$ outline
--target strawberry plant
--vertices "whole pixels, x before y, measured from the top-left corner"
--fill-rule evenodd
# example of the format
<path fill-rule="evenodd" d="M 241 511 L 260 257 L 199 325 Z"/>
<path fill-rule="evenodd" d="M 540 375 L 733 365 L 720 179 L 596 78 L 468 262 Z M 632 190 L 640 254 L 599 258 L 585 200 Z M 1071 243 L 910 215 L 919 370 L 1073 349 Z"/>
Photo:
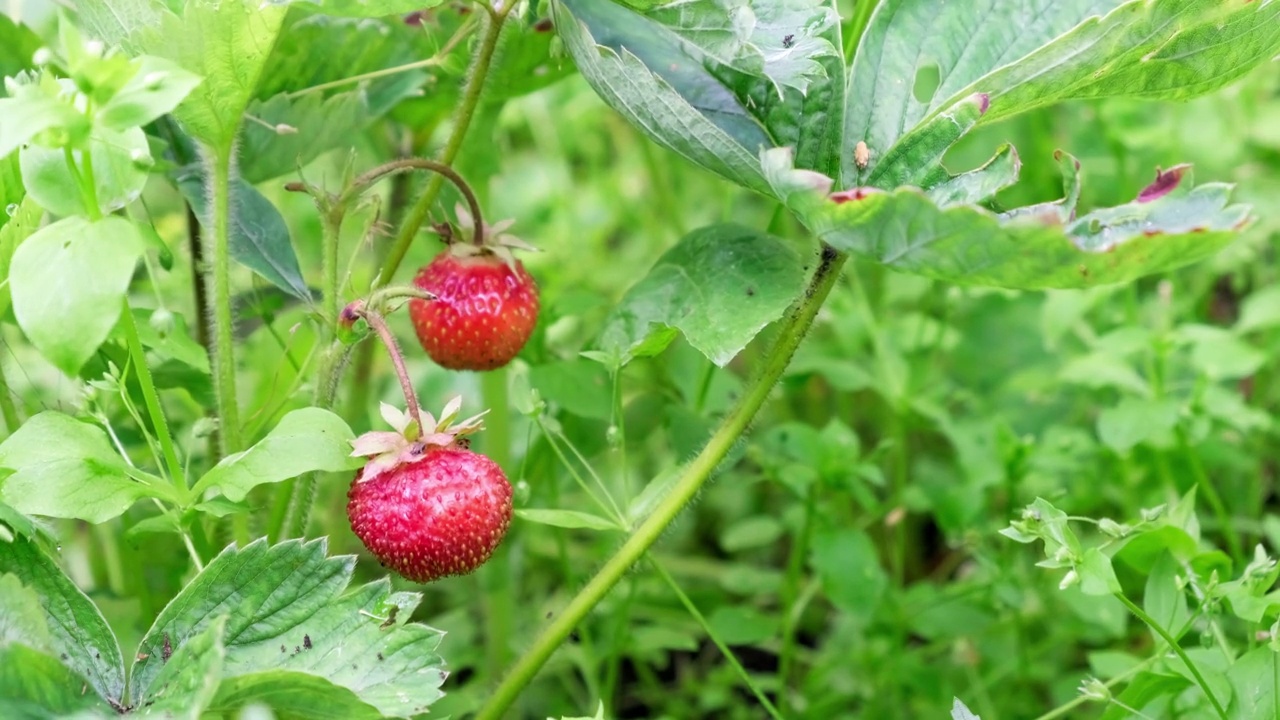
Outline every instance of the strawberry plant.
<path fill-rule="evenodd" d="M 1280 159 L 1280 2 L 1203 0 L 679 0 L 307 0 L 85 0 L 72 9 L 19 0 L 0 21 L 0 476 L 0 716 L 363 717 L 1043 717 L 1270 717 L 1280 715 L 1280 602 L 1273 452 L 1280 402 L 1276 250 Z"/>

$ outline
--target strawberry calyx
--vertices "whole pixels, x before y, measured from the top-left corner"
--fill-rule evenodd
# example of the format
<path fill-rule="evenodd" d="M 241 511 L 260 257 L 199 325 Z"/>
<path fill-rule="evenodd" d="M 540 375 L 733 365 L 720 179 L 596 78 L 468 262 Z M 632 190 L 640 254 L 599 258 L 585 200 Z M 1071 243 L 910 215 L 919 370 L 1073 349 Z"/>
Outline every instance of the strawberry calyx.
<path fill-rule="evenodd" d="M 381 404 L 381 417 L 395 430 L 391 431 L 369 431 L 351 441 L 353 448 L 352 457 L 370 457 L 356 482 L 369 481 L 401 465 L 417 461 L 430 449 L 467 446 L 463 437 L 483 429 L 482 419 L 488 410 L 463 420 L 458 420 L 462 402 L 461 396 L 456 396 L 442 409 L 439 419 L 419 407 L 418 414 L 422 423 L 415 422 L 414 414 L 386 403 Z"/>
<path fill-rule="evenodd" d="M 518 250 L 538 252 L 539 249 L 513 234 L 506 232 L 514 223 L 514 219 L 505 219 L 493 224 L 481 222 L 482 230 L 479 234 L 481 241 L 477 243 L 476 221 L 466 207 L 460 203 L 455 206 L 457 228 L 447 223 L 441 223 L 434 226 L 448 247 L 451 254 L 459 258 L 468 258 L 494 256 L 513 268 L 516 261 L 513 251 Z"/>

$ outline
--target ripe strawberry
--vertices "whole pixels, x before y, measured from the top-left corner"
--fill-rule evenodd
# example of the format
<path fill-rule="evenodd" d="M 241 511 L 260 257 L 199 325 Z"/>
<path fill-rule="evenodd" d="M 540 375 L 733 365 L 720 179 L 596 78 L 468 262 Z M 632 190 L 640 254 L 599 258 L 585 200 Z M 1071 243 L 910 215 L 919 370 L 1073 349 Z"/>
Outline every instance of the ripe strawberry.
<path fill-rule="evenodd" d="M 383 415 L 398 431 L 367 433 L 354 441 L 354 455 L 374 456 L 356 476 L 349 492 L 348 514 L 353 530 L 369 551 L 385 565 L 412 581 L 424 583 L 452 575 L 468 574 L 488 560 L 505 535 L 512 518 L 512 488 L 500 467 L 487 457 L 469 450 L 462 436 L 480 429 L 480 415 L 454 425 L 462 399 L 457 397 L 446 407 L 439 423 L 428 413 L 420 411 L 426 432 L 418 439 L 418 426 L 406 415 L 384 404 Z"/>
<path fill-rule="evenodd" d="M 416 286 L 437 296 L 436 300 L 411 300 L 409 310 L 419 341 L 430 357 L 442 367 L 457 370 L 492 370 L 506 365 L 528 341 L 536 324 L 540 305 L 536 283 L 523 266 L 511 253 L 511 248 L 534 249 L 521 241 L 502 232 L 512 223 L 504 221 L 485 229 L 483 246 L 476 246 L 470 239 L 474 222 L 464 208 L 458 207 L 461 237 L 454 238 L 451 231 L 444 234 L 449 247 L 419 271 L 414 281 Z"/>

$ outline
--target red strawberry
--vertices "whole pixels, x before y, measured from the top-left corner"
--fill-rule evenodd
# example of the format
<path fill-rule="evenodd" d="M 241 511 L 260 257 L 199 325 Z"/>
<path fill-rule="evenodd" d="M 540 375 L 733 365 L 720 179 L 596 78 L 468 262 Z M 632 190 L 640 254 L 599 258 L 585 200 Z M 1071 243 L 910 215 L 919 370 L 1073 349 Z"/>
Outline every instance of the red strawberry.
<path fill-rule="evenodd" d="M 492 370 L 506 365 L 524 346 L 535 327 L 540 306 L 536 283 L 520 262 L 511 255 L 511 248 L 532 249 L 521 241 L 503 233 L 510 220 L 485 228 L 483 247 L 470 242 L 472 218 L 460 207 L 458 212 L 462 233 L 458 239 L 446 234 L 449 247 L 419 271 L 414 281 L 416 286 L 435 295 L 437 300 L 411 300 L 409 310 L 419 341 L 430 357 L 442 367 L 457 370 Z"/>
<path fill-rule="evenodd" d="M 453 426 L 461 401 L 457 397 L 446 408 L 439 424 L 429 413 L 421 412 L 427 432 L 417 439 L 418 425 L 392 407 L 383 405 L 383 415 L 397 428 L 397 432 L 371 432 L 356 439 L 354 455 L 376 455 L 357 475 L 349 492 L 348 514 L 353 530 L 369 551 L 385 565 L 412 581 L 425 583 L 447 576 L 468 574 L 488 560 L 505 535 L 512 517 L 512 488 L 500 467 L 487 457 L 469 450 L 461 436 L 480 429 L 479 415 Z"/>

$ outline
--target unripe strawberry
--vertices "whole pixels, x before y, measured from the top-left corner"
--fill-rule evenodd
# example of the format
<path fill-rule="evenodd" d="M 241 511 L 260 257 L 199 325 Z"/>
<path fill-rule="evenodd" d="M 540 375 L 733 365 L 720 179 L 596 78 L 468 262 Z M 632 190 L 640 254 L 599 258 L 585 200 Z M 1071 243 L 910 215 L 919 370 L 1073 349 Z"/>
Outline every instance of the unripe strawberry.
<path fill-rule="evenodd" d="M 485 371 L 499 368 L 510 362 L 527 342 L 536 324 L 540 305 L 536 283 L 511 252 L 513 248 L 534 249 L 504 232 L 511 221 L 501 222 L 491 227 L 486 226 L 482 246 L 471 241 L 473 221 L 465 209 L 458 207 L 461 236 L 454 237 L 452 231 L 444 234 L 449 247 L 419 271 L 414 281 L 416 286 L 435 295 L 435 300 L 414 299 L 409 304 L 409 311 L 421 346 L 436 363 L 448 369 Z"/>
<path fill-rule="evenodd" d="M 486 456 L 468 450 L 463 435 L 480 429 L 480 415 L 454 425 L 461 399 L 455 397 L 438 423 L 426 412 L 421 413 L 426 432 L 418 439 L 416 423 L 389 406 L 384 406 L 383 416 L 397 427 L 397 432 L 371 432 L 355 440 L 355 454 L 375 456 L 357 475 L 349 492 L 348 514 L 353 530 L 369 551 L 386 566 L 414 582 L 428 582 L 451 575 L 469 574 L 489 559 L 505 535 L 512 517 L 512 488 L 500 467 Z"/>

